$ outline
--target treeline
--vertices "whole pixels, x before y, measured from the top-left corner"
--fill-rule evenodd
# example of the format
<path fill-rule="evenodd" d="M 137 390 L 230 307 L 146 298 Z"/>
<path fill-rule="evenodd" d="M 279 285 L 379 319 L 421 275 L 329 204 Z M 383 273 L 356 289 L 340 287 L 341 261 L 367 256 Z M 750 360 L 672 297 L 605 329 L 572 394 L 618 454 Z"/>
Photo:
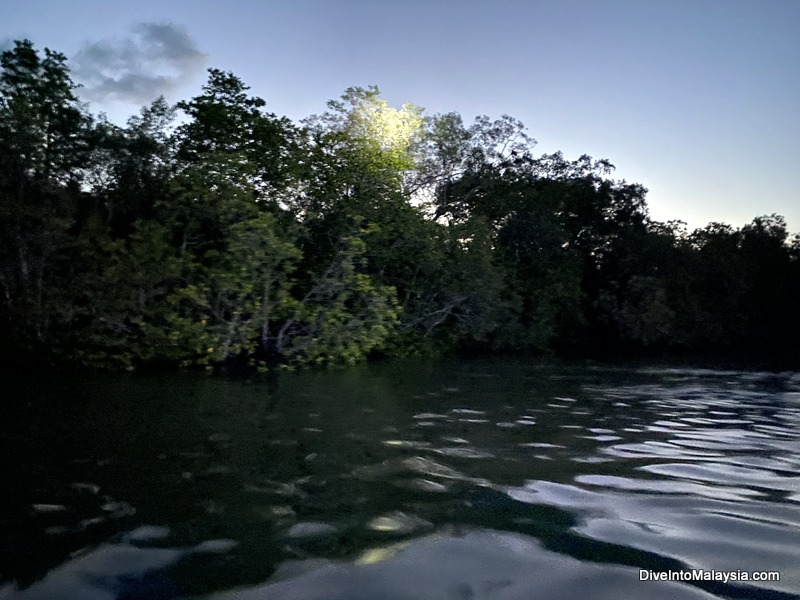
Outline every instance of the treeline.
<path fill-rule="evenodd" d="M 740 229 L 716 223 L 689 233 L 678 222 L 660 223 L 648 218 L 643 186 L 611 179 L 612 164 L 585 156 L 573 161 L 557 154 L 537 156 L 522 124 L 510 117 L 477 119 L 468 127 L 457 113 L 427 116 L 418 107 L 389 108 L 376 88 L 351 88 L 324 113 L 298 124 L 270 113 L 236 76 L 213 68 L 200 95 L 172 107 L 160 98 L 121 128 L 91 113 L 79 102 L 64 55 L 21 42 L 2 54 L 0 81 L 0 340 L 5 358 L 25 357 L 55 363 L 119 369 L 151 364 L 215 366 L 232 363 L 260 366 L 352 363 L 369 356 L 455 351 L 600 353 L 649 350 L 710 351 L 791 349 L 800 337 L 800 239 L 789 240 L 783 217 L 761 216 Z"/>

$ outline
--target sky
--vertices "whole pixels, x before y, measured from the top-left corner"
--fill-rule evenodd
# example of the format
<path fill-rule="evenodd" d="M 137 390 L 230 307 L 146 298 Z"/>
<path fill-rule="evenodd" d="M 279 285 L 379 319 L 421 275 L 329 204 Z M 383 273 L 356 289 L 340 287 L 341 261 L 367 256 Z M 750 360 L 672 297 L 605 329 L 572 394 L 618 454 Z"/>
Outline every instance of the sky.
<path fill-rule="evenodd" d="M 716 220 L 740 227 L 759 215 L 777 213 L 786 217 L 790 232 L 800 232 L 800 0 L 402 0 L 214 0 L 128 0 L 0 0 L 0 48 L 24 38 L 65 54 L 92 112 L 104 112 L 120 124 L 160 94 L 172 102 L 199 94 L 209 66 L 233 72 L 267 102 L 267 110 L 297 120 L 325 111 L 325 101 L 339 97 L 347 87 L 378 85 L 389 105 L 416 104 L 431 114 L 458 111 L 468 123 L 477 115 L 511 115 L 526 124 L 540 154 L 561 150 L 568 159 L 585 154 L 610 160 L 617 168 L 613 177 L 645 185 L 652 219 L 686 221 L 690 230 Z"/>

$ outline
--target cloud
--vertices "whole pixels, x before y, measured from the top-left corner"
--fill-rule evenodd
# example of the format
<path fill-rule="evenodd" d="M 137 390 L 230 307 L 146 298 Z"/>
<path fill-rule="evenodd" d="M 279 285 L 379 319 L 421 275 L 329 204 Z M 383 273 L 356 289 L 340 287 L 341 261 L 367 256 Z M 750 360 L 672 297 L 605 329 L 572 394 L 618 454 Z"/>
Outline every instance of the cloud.
<path fill-rule="evenodd" d="M 173 24 L 140 23 L 132 27 L 132 36 L 119 40 L 103 40 L 86 44 L 72 60 L 75 79 L 83 84 L 82 95 L 90 100 L 101 102 L 119 100 L 145 105 L 161 95 L 168 95 L 204 69 L 208 55 L 201 52 L 183 27 Z"/>

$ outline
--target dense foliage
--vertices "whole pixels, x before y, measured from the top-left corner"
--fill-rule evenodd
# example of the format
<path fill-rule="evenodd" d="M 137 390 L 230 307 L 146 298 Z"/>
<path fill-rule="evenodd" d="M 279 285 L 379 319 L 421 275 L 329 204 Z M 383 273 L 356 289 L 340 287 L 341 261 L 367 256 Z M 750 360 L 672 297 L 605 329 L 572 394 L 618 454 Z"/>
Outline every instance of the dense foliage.
<path fill-rule="evenodd" d="M 212 69 L 201 94 L 172 108 L 160 98 L 121 128 L 88 113 L 78 100 L 64 55 L 47 50 L 42 57 L 28 40 L 3 53 L 0 80 L 0 336 L 6 356 L 36 357 L 50 362 L 116 368 L 155 364 L 218 366 L 237 362 L 256 366 L 353 363 L 368 356 L 461 350 L 507 352 L 703 351 L 790 348 L 800 335 L 795 299 L 800 297 L 800 238 L 790 239 L 782 216 L 761 216 L 739 230 L 717 222 L 688 234 L 679 222 L 661 223 L 648 218 L 643 186 L 613 179 L 611 163 L 583 156 L 571 162 L 559 154 L 534 156 L 534 142 L 516 119 L 480 117 L 468 127 L 457 113 L 427 116 L 417 107 L 390 108 L 374 88 L 351 88 L 324 113 L 298 124 L 270 113 L 235 75 Z"/>

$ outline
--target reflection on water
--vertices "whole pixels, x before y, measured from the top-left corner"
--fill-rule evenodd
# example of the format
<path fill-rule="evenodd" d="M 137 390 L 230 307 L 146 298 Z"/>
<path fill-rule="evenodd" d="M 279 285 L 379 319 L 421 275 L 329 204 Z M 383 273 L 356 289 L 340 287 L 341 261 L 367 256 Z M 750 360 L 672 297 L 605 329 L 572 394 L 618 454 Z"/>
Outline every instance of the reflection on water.
<path fill-rule="evenodd" d="M 800 375 L 711 370 L 566 368 L 472 362 L 453 365 L 396 364 L 361 368 L 339 373 L 282 376 L 277 382 L 233 381 L 188 376 L 102 377 L 87 380 L 19 381 L 12 386 L 13 403 L 0 427 L 3 481 L 9 492 L 0 498 L 0 598 L 343 598 L 584 598 L 589 590 L 594 598 L 799 598 L 800 587 Z M 639 570 L 780 571 L 780 582 L 639 582 Z"/>
<path fill-rule="evenodd" d="M 588 589 L 592 589 L 592 598 L 616 600 L 642 588 L 635 569 L 610 566 L 601 566 L 543 549 L 532 537 L 483 530 L 419 538 L 411 543 L 370 550 L 365 555 L 378 557 L 375 561 L 356 561 L 354 565 L 320 561 L 312 564 L 290 564 L 278 571 L 270 583 L 248 590 L 214 595 L 217 600 L 247 600 L 301 598 L 319 600 L 356 600 L 422 598 L 489 598 L 527 600 L 534 598 L 584 598 Z M 672 600 L 713 598 L 708 594 L 675 584 L 647 583 L 646 598 Z"/>

